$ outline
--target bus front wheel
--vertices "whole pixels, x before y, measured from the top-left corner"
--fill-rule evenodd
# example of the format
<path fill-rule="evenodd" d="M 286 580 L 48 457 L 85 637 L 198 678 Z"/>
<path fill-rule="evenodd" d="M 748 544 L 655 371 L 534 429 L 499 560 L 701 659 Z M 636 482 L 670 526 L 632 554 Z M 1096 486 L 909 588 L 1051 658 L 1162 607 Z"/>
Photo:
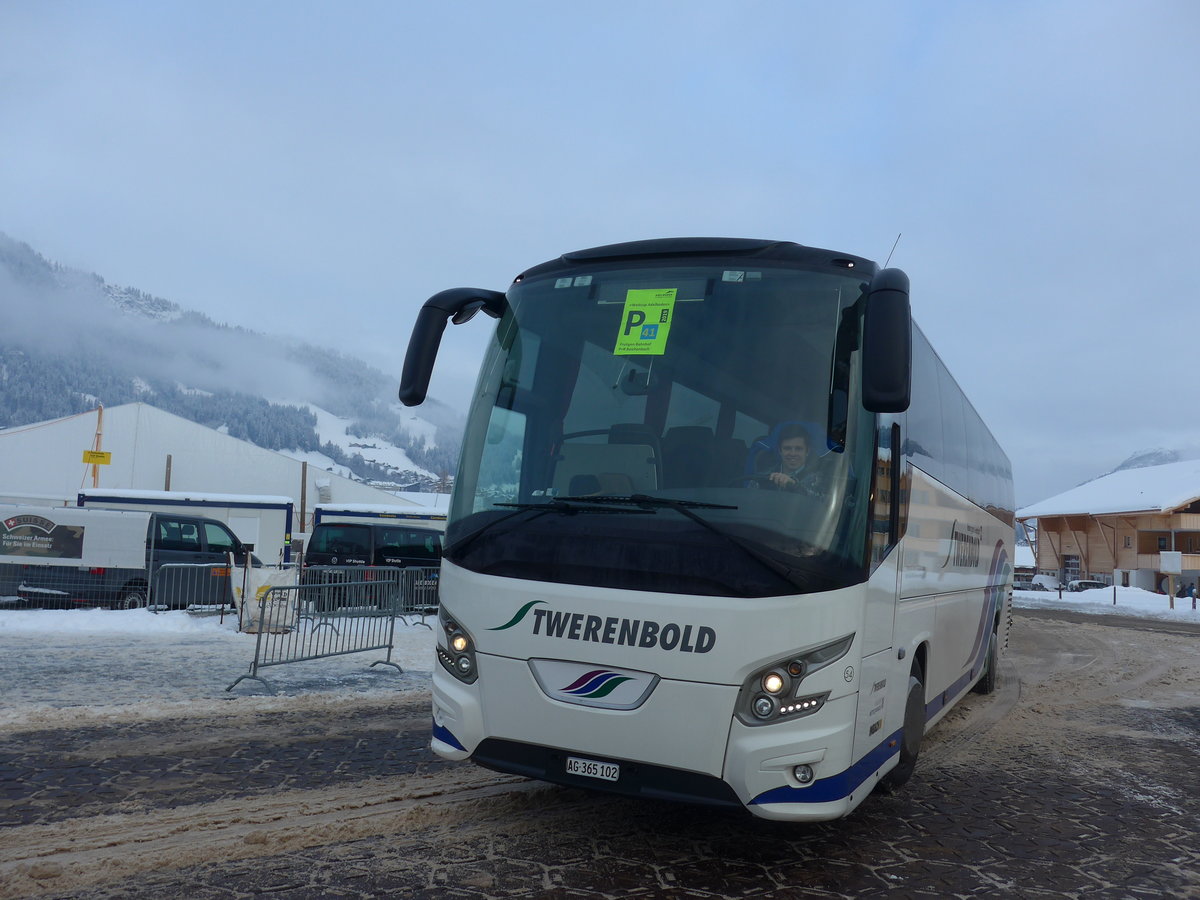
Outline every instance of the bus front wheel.
<path fill-rule="evenodd" d="M 910 676 L 905 708 L 899 761 L 895 767 L 881 778 L 880 785 L 886 793 L 891 793 L 903 786 L 911 777 L 915 769 L 925 726 L 925 705 L 924 686 L 917 672 L 913 672 Z"/>

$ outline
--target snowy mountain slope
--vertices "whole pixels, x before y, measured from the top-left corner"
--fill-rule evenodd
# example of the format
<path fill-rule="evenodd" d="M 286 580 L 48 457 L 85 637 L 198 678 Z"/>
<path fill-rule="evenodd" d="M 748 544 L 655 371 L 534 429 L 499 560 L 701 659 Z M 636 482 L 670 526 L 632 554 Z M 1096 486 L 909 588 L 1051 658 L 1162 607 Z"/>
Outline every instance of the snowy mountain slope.
<path fill-rule="evenodd" d="M 31 248 L 0 234 L 0 303 L 6 326 L 0 333 L 0 427 L 22 425 L 127 402 L 142 401 L 264 447 L 352 473 L 352 477 L 381 484 L 406 484 L 454 472 L 463 416 L 430 398 L 416 418 L 396 402 L 396 378 L 338 351 L 220 324 L 169 301 L 132 288 L 108 284 L 98 275 L 72 270 L 44 259 Z"/>
<path fill-rule="evenodd" d="M 1132 454 L 1112 470 L 1104 475 L 1115 472 L 1138 468 L 1153 467 L 1178 462 L 1200 459 L 1200 444 L 1190 443 L 1174 448 L 1157 448 L 1140 450 Z"/>
<path fill-rule="evenodd" d="M 351 433 L 354 424 L 352 420 L 338 416 L 310 402 L 304 406 L 316 417 L 316 428 L 322 446 L 331 445 L 339 447 L 347 458 L 357 454 L 379 468 L 392 473 L 392 483 L 410 481 L 413 474 L 432 480 L 438 478 L 438 473 L 423 468 L 413 461 L 405 450 L 378 436 L 358 437 Z M 406 424 L 408 432 L 431 441 L 435 440 L 437 426 L 413 416 Z M 288 455 L 326 469 L 336 465 L 329 456 L 319 453 L 282 450 Z M 332 469 L 339 474 L 346 474 L 350 471 L 345 465 Z"/>

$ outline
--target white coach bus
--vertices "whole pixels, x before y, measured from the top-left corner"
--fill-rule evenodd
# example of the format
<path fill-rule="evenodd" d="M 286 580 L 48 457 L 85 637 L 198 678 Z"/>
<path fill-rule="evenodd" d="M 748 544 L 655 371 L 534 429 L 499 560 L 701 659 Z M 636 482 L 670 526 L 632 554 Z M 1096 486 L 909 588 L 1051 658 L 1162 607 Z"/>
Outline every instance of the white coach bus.
<path fill-rule="evenodd" d="M 640 796 L 744 807 L 767 819 L 820 820 L 846 815 L 878 785 L 896 788 L 912 775 L 923 734 L 969 690 L 993 691 L 1011 609 L 1012 484 L 1008 459 L 910 317 L 907 276 L 860 258 L 785 242 L 703 238 L 642 241 L 573 252 L 520 274 L 506 293 L 475 289 L 445 290 L 425 303 L 410 339 L 399 396 L 409 406 L 423 401 L 446 320 L 462 324 L 480 310 L 500 320 L 479 376 L 451 502 L 440 585 L 441 619 L 433 681 L 433 750 L 442 756 L 551 782 Z"/>

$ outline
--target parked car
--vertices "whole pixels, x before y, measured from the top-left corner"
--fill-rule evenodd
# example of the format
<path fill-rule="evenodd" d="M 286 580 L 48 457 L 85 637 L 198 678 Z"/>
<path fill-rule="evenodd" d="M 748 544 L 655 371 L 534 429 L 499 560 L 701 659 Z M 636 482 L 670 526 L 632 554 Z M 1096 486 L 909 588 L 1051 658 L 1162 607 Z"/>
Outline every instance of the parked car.
<path fill-rule="evenodd" d="M 362 566 L 439 567 L 441 558 L 441 530 L 404 523 L 351 523 L 335 522 L 316 525 L 306 547 L 305 566 Z"/>
<path fill-rule="evenodd" d="M 1095 580 L 1077 579 L 1069 582 L 1067 586 L 1066 590 L 1070 592 L 1079 592 L 1089 590 L 1110 587 L 1103 582 Z"/>
<path fill-rule="evenodd" d="M 1030 589 L 1038 591 L 1052 591 L 1056 592 L 1062 590 L 1062 585 L 1055 577 L 1048 575 L 1034 575 L 1031 581 Z"/>
<path fill-rule="evenodd" d="M 1020 591 L 1026 591 L 1038 589 L 1033 587 L 1032 577 L 1028 576 L 1024 576 L 1020 577 L 1015 577 L 1013 583 L 1013 590 Z"/>
<path fill-rule="evenodd" d="M 314 600 L 318 612 L 377 605 L 380 594 L 365 586 L 343 590 L 335 587 L 339 583 L 360 578 L 352 569 L 364 566 L 362 578 L 368 582 L 374 578 L 370 567 L 389 567 L 421 570 L 414 581 L 406 582 L 405 608 L 435 608 L 442 549 L 442 531 L 440 525 L 391 520 L 384 522 L 321 522 L 315 526 L 306 547 L 301 583 L 307 585 L 321 584 L 328 586 Z"/>

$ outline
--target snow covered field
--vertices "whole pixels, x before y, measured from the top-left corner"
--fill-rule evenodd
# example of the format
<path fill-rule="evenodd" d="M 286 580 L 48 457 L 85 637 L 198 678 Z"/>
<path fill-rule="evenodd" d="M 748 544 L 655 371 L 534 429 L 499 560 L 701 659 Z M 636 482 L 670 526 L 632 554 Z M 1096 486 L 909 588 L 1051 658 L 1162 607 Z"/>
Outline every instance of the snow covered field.
<path fill-rule="evenodd" d="M 239 633 L 232 618 L 194 617 L 180 610 L 155 615 L 144 610 L 0 610 L 0 683 L 5 685 L 0 727 L 30 727 L 115 718 L 170 716 L 181 712 L 217 714 L 230 703 L 266 709 L 305 703 L 334 703 L 349 694 L 380 697 L 427 688 L 434 659 L 432 629 L 398 621 L 393 659 L 404 668 L 403 674 L 388 666 L 370 666 L 384 654 L 371 652 L 266 668 L 259 673 L 277 691 L 273 697 L 257 681 L 244 681 L 230 693 L 225 689 L 248 670 L 254 656 L 256 635 Z M 1200 623 L 1200 611 L 1191 610 L 1191 599 L 1176 599 L 1173 612 L 1165 595 L 1118 587 L 1115 607 L 1112 588 L 1076 593 L 1016 592 L 1014 602 L 1018 608 L 1060 608 L 1100 616 L 1114 614 Z"/>
<path fill-rule="evenodd" d="M 397 621 L 393 659 L 405 669 L 403 675 L 390 666 L 370 666 L 385 653 L 367 652 L 261 669 L 260 674 L 277 692 L 273 697 L 255 680 L 242 681 L 231 693 L 225 690 L 238 676 L 246 674 L 254 657 L 257 635 L 237 632 L 235 619 L 227 616 L 223 624 L 216 616 L 194 617 L 181 610 L 156 614 L 143 610 L 0 610 L 0 684 L 4 684 L 4 702 L 0 709 L 0 727 L 33 727 L 116 717 L 150 718 L 178 714 L 184 706 L 190 714 L 209 706 L 215 715 L 229 702 L 271 709 L 302 695 L 333 702 L 347 693 L 385 695 L 427 688 L 434 658 L 432 629 Z"/>
<path fill-rule="evenodd" d="M 1028 591 L 1014 591 L 1014 606 L 1018 608 L 1043 609 L 1063 609 L 1094 615 L 1112 615 L 1133 616 L 1164 620 L 1176 620 L 1200 623 L 1200 611 L 1193 610 L 1193 601 L 1189 598 L 1174 598 L 1174 611 L 1170 607 L 1170 597 L 1134 588 L 1116 587 L 1114 606 L 1114 589 L 1110 587 L 1074 593 L 1063 591 L 1060 600 L 1058 592 Z"/>

